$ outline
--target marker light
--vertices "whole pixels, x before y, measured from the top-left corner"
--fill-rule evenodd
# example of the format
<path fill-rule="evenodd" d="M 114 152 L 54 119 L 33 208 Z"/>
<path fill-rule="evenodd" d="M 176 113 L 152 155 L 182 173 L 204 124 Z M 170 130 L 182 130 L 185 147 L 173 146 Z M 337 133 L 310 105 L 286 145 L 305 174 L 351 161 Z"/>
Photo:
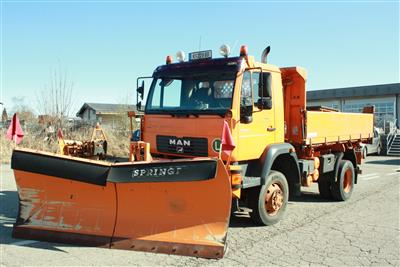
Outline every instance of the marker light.
<path fill-rule="evenodd" d="M 244 57 L 248 55 L 248 49 L 246 45 L 242 45 L 240 49 L 240 56 Z"/>
<path fill-rule="evenodd" d="M 173 60 L 172 56 L 168 55 L 166 58 L 166 64 L 171 64 Z"/>
<path fill-rule="evenodd" d="M 223 57 L 227 58 L 229 56 L 230 52 L 230 47 L 228 45 L 224 44 L 220 47 L 220 53 Z"/>
<path fill-rule="evenodd" d="M 178 61 L 180 62 L 184 62 L 185 58 L 185 56 L 186 56 L 184 51 L 181 50 L 177 52 L 176 55 Z"/>

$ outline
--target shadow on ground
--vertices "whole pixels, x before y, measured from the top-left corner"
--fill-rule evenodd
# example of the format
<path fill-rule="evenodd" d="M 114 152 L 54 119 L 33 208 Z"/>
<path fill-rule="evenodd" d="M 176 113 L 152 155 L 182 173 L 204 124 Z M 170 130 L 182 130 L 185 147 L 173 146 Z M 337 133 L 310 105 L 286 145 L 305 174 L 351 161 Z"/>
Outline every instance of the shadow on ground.
<path fill-rule="evenodd" d="M 400 169 L 400 158 L 396 158 L 398 159 L 381 160 L 377 160 L 364 162 L 366 163 L 364 164 L 373 164 L 388 165 L 392 165 L 399 166 Z"/>
<path fill-rule="evenodd" d="M 265 226 L 260 226 L 255 224 L 250 217 L 249 212 L 251 212 L 251 209 L 246 208 L 242 208 L 242 211 L 232 213 L 230 219 L 230 223 L 229 227 L 235 228 L 250 227 L 263 227 Z M 287 205 L 291 205 L 297 202 L 302 203 L 321 203 L 322 206 L 326 203 L 338 202 L 336 200 L 332 199 L 325 199 L 320 197 L 319 193 L 309 192 L 302 192 L 301 196 L 293 198 L 292 197 Z"/>
<path fill-rule="evenodd" d="M 330 199 L 322 198 L 319 193 L 311 192 L 302 192 L 301 196 L 290 199 L 291 202 L 308 203 L 306 202 L 315 203 L 325 203 L 338 202 L 333 199 Z"/>

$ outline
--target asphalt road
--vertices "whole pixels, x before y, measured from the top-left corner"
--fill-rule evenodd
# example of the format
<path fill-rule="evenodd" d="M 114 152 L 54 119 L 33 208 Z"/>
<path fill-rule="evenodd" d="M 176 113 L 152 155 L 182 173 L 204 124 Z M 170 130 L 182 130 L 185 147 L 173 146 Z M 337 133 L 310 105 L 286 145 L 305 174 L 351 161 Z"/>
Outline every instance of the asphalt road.
<path fill-rule="evenodd" d="M 304 192 L 302 200 L 289 203 L 286 217 L 275 226 L 265 227 L 254 226 L 245 213 L 232 217 L 228 237 L 228 251 L 222 260 L 212 260 L 128 251 L 93 248 L 28 240 L 11 239 L 11 231 L 17 212 L 17 196 L 15 183 L 9 165 L 1 165 L 0 220 L 1 242 L 0 266 L 18 266 L 22 265 L 39 266 L 58 266 L 161 265 L 236 265 L 312 266 L 371 266 L 400 266 L 400 237 L 399 206 L 400 158 L 370 156 L 363 165 L 363 172 L 350 200 L 346 202 L 338 202 L 324 201 L 319 198 L 317 187 L 313 187 Z"/>

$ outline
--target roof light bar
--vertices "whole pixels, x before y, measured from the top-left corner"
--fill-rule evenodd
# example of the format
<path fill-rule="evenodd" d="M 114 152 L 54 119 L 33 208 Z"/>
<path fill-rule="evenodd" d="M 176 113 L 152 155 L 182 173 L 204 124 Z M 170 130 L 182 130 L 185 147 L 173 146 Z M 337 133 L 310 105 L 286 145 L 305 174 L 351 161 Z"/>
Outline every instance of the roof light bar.
<path fill-rule="evenodd" d="M 220 53 L 223 57 L 227 58 L 229 56 L 230 52 L 231 51 L 229 46 L 225 44 L 223 44 L 220 48 Z"/>
<path fill-rule="evenodd" d="M 176 57 L 179 62 L 184 62 L 186 56 L 184 51 L 181 50 L 176 53 Z"/>

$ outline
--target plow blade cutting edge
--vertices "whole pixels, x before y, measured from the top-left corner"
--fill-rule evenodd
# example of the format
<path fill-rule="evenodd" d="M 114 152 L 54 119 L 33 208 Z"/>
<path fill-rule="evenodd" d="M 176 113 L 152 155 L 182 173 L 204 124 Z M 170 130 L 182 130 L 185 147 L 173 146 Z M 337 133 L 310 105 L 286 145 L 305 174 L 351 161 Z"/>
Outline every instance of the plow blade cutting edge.
<path fill-rule="evenodd" d="M 13 237 L 65 243 L 162 253 L 210 258 L 222 258 L 224 253 L 231 206 L 231 187 L 228 174 L 221 160 L 208 158 L 183 160 L 125 163 L 109 163 L 89 160 L 24 149 L 16 149 L 13 153 L 12 162 L 19 195 L 19 208 L 18 217 L 13 230 Z"/>

